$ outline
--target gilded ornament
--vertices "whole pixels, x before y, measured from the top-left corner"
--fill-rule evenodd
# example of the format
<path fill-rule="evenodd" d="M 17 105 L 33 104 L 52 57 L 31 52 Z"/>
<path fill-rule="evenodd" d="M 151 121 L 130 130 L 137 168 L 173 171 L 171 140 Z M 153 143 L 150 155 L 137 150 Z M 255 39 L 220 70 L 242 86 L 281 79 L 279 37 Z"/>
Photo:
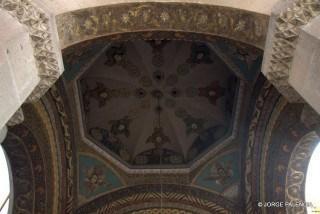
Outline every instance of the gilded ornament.
<path fill-rule="evenodd" d="M 204 25 L 202 24 L 207 24 L 208 18 L 208 16 L 204 14 L 203 14 L 201 15 L 200 15 L 198 20 L 199 22 L 199 24 Z"/>
<path fill-rule="evenodd" d="M 165 11 L 161 13 L 160 16 L 160 17 L 163 22 L 167 22 L 168 21 L 170 17 L 168 13 L 169 12 L 165 12 Z"/>
<path fill-rule="evenodd" d="M 122 14 L 121 19 L 123 23 L 127 24 L 129 22 L 130 18 L 128 13 L 124 13 L 126 14 Z"/>

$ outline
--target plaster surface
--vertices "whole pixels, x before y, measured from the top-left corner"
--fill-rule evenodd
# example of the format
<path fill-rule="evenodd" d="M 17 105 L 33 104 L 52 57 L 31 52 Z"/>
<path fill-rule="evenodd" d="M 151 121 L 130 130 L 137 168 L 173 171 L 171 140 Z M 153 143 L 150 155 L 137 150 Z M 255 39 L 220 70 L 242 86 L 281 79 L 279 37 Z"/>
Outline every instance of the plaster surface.
<path fill-rule="evenodd" d="M 31 93 L 38 83 L 39 79 L 36 64 L 33 55 L 33 49 L 29 35 L 29 34 L 26 28 L 7 13 L 7 12 L 0 10 L 0 84 L 0 127 L 1 129 L 12 116 Z"/>

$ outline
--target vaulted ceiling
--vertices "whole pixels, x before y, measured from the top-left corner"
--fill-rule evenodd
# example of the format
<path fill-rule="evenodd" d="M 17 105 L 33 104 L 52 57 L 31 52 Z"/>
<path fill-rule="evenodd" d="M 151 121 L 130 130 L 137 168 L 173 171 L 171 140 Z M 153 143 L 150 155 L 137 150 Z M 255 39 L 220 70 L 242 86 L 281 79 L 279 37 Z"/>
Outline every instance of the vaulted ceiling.
<path fill-rule="evenodd" d="M 186 34 L 190 39 L 176 38 L 170 32 L 148 33 L 148 39 L 142 34 L 125 35 L 112 40 L 101 38 L 89 41 L 70 47 L 64 51 L 65 72 L 64 76 L 71 108 L 75 117 L 75 136 L 78 155 L 78 194 L 79 212 L 93 210 L 104 206 L 93 199 L 109 200 L 111 205 L 118 202 L 112 200 L 119 197 L 126 191 L 131 194 L 147 194 L 142 197 L 153 197 L 151 192 L 139 193 L 137 184 L 141 185 L 143 191 L 149 189 L 159 190 L 157 185 L 173 184 L 173 186 L 160 186 L 175 195 L 179 193 L 180 184 L 186 185 L 186 191 L 206 192 L 208 197 L 224 201 L 223 204 L 213 202 L 211 212 L 222 207 L 229 206 L 231 210 L 236 208 L 242 199 L 240 192 L 243 175 L 241 157 L 243 146 L 241 142 L 244 136 L 240 131 L 250 110 L 245 100 L 250 100 L 251 92 L 247 89 L 253 87 L 258 77 L 263 52 L 256 48 L 234 41 L 217 37 L 204 37 L 200 35 Z M 121 190 L 132 186 L 132 190 Z M 202 212 L 208 209 L 204 205 Z M 191 194 L 191 202 L 195 196 Z"/>
<path fill-rule="evenodd" d="M 90 67 L 81 76 L 78 81 L 79 92 L 84 130 L 87 138 L 121 160 L 133 165 L 158 165 L 185 164 L 193 160 L 212 146 L 223 140 L 231 132 L 233 109 L 239 82 L 236 77 L 227 66 L 210 48 L 207 44 L 199 42 L 156 40 L 145 41 L 141 40 L 115 43 L 107 46 L 103 52 Z"/>

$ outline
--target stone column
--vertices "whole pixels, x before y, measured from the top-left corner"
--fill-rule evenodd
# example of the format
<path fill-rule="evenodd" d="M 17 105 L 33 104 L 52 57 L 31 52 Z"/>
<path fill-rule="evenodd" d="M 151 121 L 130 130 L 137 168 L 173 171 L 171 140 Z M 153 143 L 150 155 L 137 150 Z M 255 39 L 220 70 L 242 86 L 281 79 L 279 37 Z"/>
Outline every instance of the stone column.
<path fill-rule="evenodd" d="M 36 101 L 41 98 L 60 76 L 63 71 L 63 66 L 56 25 L 55 24 L 55 18 L 53 14 L 45 8 L 45 4 L 40 1 L 22 0 L 5 0 L 0 2 L 0 130 L 13 117 L 10 124 L 14 124 L 18 121 L 16 118 L 21 112 L 16 113 L 23 103 Z"/>
<path fill-rule="evenodd" d="M 40 79 L 37 72 L 37 66 L 33 54 L 34 52 L 27 28 L 21 24 L 8 13 L 1 9 L 0 10 L 0 130 L 15 113 L 21 105 L 28 97 L 39 83 Z"/>
<path fill-rule="evenodd" d="M 320 0 L 288 0 L 279 2 L 273 9 L 270 19 L 262 69 L 263 73 L 267 78 L 289 102 L 300 103 L 306 102 L 314 108 L 320 114 L 320 103 L 319 98 L 320 88 L 319 75 L 320 73 L 318 68 L 319 62 L 319 52 L 320 38 L 319 25 L 320 5 Z"/>
<path fill-rule="evenodd" d="M 7 128 L 5 125 L 0 131 L 0 144 L 3 142 L 6 137 L 7 133 Z"/>

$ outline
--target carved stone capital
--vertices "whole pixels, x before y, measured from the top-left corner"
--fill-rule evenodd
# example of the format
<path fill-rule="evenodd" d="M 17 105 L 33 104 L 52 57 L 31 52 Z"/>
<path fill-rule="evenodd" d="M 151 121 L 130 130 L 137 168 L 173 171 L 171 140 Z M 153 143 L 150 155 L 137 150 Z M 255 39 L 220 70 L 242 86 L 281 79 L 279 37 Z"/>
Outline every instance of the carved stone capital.
<path fill-rule="evenodd" d="M 58 39 L 54 19 L 54 17 L 52 16 L 41 7 L 33 1 L 27 0 L 4 0 L 0 2 L 0 8 L 7 12 L 27 28 L 32 42 L 35 61 L 36 61 L 38 72 L 38 76 L 40 77 L 40 81 L 37 87 L 32 92 L 27 101 L 34 101 L 40 98 L 51 86 L 56 81 L 63 71 L 63 67 L 60 49 L 58 45 Z"/>
<path fill-rule="evenodd" d="M 316 0 L 291 0 L 287 1 L 281 1 L 275 6 L 271 15 L 266 45 L 263 66 L 262 71 L 268 79 L 289 102 L 304 102 L 304 100 L 289 82 L 290 73 L 292 69 L 292 65 L 300 34 L 301 28 L 307 24 L 313 19 L 320 14 L 320 1 Z"/>
<path fill-rule="evenodd" d="M 11 118 L 8 122 L 7 125 L 10 126 L 14 126 L 19 124 L 23 122 L 24 120 L 24 116 L 23 112 L 21 108 L 19 108 L 17 112 L 16 110 L 16 112 Z"/>

